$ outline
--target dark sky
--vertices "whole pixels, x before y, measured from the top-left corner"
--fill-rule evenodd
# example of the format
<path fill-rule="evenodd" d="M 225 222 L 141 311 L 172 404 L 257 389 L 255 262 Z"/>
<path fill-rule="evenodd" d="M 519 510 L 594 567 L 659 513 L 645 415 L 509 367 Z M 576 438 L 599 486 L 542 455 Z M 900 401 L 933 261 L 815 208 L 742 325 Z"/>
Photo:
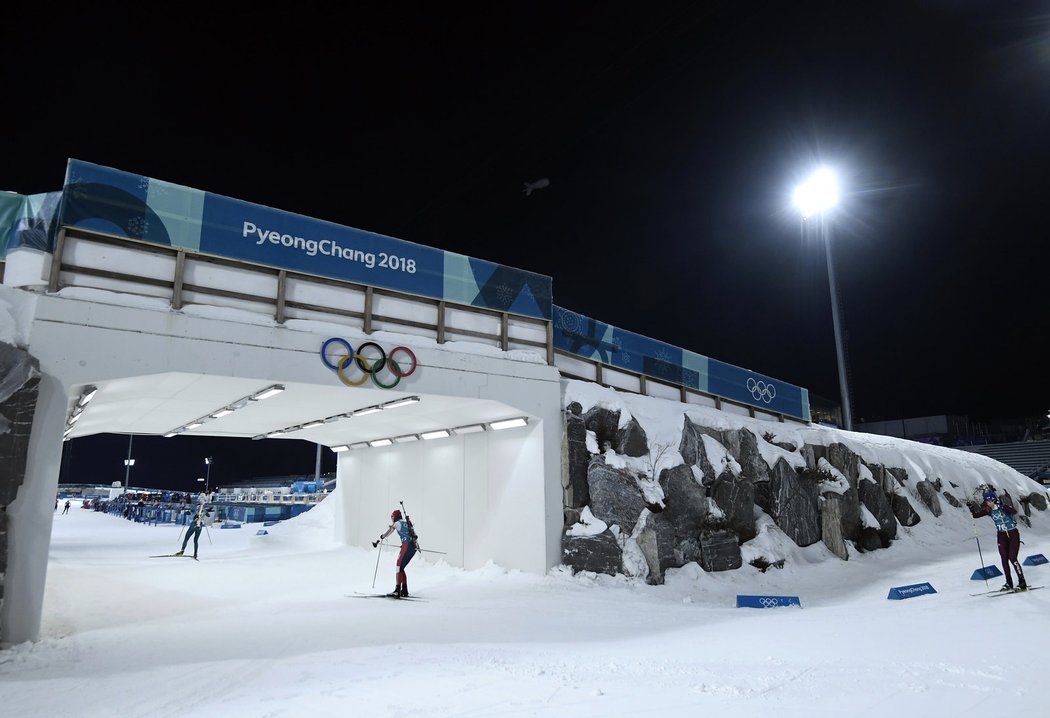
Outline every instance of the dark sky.
<path fill-rule="evenodd" d="M 830 225 L 856 421 L 947 414 L 986 419 L 1044 415 L 1050 406 L 1050 383 L 1042 349 L 1047 303 L 1044 221 L 1050 162 L 1050 2 L 959 0 L 855 3 L 797 2 L 582 3 L 400 4 L 381 10 L 298 2 L 284 11 L 164 10 L 144 4 L 115 18 L 59 12 L 14 23 L 1 48 L 8 88 L 0 187 L 25 194 L 59 189 L 71 157 L 550 275 L 556 304 L 608 323 L 807 388 L 815 395 L 839 399 L 825 252 L 789 204 L 793 186 L 820 162 L 837 168 L 846 194 Z M 521 183 L 548 176 L 551 186 L 524 197 Z"/>

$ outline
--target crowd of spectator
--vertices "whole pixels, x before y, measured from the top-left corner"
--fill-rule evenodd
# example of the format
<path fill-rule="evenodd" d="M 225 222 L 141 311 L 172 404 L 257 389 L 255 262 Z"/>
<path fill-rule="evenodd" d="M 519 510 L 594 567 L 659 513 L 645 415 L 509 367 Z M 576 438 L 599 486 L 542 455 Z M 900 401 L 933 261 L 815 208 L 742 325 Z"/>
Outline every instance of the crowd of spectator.
<path fill-rule="evenodd" d="M 89 508 L 95 511 L 117 515 L 130 521 L 148 523 L 187 523 L 196 509 L 200 495 L 191 493 L 165 492 L 161 493 L 133 493 L 123 494 L 111 500 L 98 497 L 83 500 L 83 508 Z"/>

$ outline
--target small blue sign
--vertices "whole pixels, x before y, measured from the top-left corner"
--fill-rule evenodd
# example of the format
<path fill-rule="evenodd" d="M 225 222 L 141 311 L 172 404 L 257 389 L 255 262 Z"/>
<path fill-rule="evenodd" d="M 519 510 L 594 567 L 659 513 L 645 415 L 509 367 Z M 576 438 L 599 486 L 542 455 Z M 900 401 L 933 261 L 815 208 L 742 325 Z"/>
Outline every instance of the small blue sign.
<path fill-rule="evenodd" d="M 749 595 L 738 595 L 736 598 L 736 607 L 761 608 L 774 608 L 788 606 L 796 606 L 801 607 L 800 599 L 796 596 L 771 596 Z"/>
<path fill-rule="evenodd" d="M 264 529 L 258 529 L 256 535 L 268 535 L 268 531 Z"/>
<path fill-rule="evenodd" d="M 937 592 L 928 581 L 927 583 L 916 584 L 891 588 L 887 597 L 889 599 L 896 600 L 900 600 Z"/>
<path fill-rule="evenodd" d="M 267 527 L 280 523 L 279 519 L 274 521 L 267 521 L 262 524 Z"/>
<path fill-rule="evenodd" d="M 220 529 L 237 529 L 241 528 L 241 524 L 222 524 Z"/>
<path fill-rule="evenodd" d="M 1048 563 L 1048 559 L 1042 554 L 1035 554 L 1028 557 L 1023 561 L 1023 565 L 1039 565 Z"/>
<path fill-rule="evenodd" d="M 984 580 L 1002 575 L 1002 573 L 996 566 L 992 565 L 993 566 L 988 566 L 975 570 L 971 576 L 971 580 Z"/>

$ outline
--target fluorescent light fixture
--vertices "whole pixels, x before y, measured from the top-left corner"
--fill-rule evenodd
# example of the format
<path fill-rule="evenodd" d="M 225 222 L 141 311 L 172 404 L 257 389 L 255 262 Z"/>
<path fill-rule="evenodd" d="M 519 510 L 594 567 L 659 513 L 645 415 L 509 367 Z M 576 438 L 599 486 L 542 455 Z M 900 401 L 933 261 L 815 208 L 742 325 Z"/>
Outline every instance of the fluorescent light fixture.
<path fill-rule="evenodd" d="M 330 450 L 335 453 L 341 453 L 349 450 L 351 446 L 347 445 L 340 445 L 336 446 L 330 447 Z"/>
<path fill-rule="evenodd" d="M 96 386 L 87 386 L 84 392 L 78 400 L 78 406 L 82 407 L 92 400 L 98 390 Z"/>
<path fill-rule="evenodd" d="M 325 420 L 316 420 L 302 425 L 301 429 L 307 429 L 325 425 Z"/>
<path fill-rule="evenodd" d="M 266 438 L 270 438 L 282 436 L 285 434 L 285 430 L 275 430 L 277 431 L 270 432 L 266 434 Z"/>
<path fill-rule="evenodd" d="M 210 415 L 211 418 L 220 418 L 227 415 L 233 413 L 233 409 L 227 407 L 220 410 Z"/>
<path fill-rule="evenodd" d="M 452 430 L 456 435 L 476 433 L 485 431 L 485 428 L 483 424 L 473 424 L 454 428 Z"/>
<path fill-rule="evenodd" d="M 188 430 L 192 429 L 197 428 L 203 425 L 203 422 L 197 421 L 195 421 L 185 426 L 185 429 Z"/>
<path fill-rule="evenodd" d="M 375 440 L 368 442 L 370 447 L 379 447 L 388 446 L 392 444 L 392 440 L 388 438 L 383 439 Z"/>
<path fill-rule="evenodd" d="M 70 416 L 68 420 L 68 425 L 71 426 L 79 420 L 83 413 L 79 412 Z"/>
<path fill-rule="evenodd" d="M 394 437 L 393 441 L 396 443 L 407 443 L 414 442 L 419 440 L 419 436 L 415 434 L 409 434 L 401 436 Z"/>
<path fill-rule="evenodd" d="M 412 396 L 388 402 L 381 405 L 383 409 L 395 408 L 412 404 L 419 402 L 420 400 L 418 396 Z"/>
<path fill-rule="evenodd" d="M 522 417 L 511 419 L 498 421 L 489 423 L 489 427 L 494 430 L 499 430 L 520 427 L 527 425 L 527 420 Z"/>
<path fill-rule="evenodd" d="M 282 385 L 274 385 L 256 394 L 251 396 L 250 399 L 260 401 L 271 397 L 284 391 L 285 387 Z"/>
<path fill-rule="evenodd" d="M 362 416 L 382 411 L 383 409 L 378 406 L 373 406 L 356 410 L 352 412 L 351 416 Z"/>
<path fill-rule="evenodd" d="M 442 429 L 440 430 L 425 432 L 421 433 L 420 435 L 423 440 L 429 440 L 449 437 L 450 433 L 448 430 Z"/>
<path fill-rule="evenodd" d="M 368 442 L 357 442 L 351 444 L 350 447 L 352 449 L 361 449 L 370 447 Z"/>
<path fill-rule="evenodd" d="M 170 438 L 175 436 L 180 432 L 178 431 L 171 431 L 171 432 L 164 434 L 164 438 Z"/>

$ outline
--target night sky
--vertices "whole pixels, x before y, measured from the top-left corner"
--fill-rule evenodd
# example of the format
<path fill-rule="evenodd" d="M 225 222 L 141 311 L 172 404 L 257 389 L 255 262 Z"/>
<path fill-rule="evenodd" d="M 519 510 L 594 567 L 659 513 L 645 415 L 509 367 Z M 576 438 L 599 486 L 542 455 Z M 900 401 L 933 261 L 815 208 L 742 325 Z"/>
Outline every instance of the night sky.
<path fill-rule="evenodd" d="M 498 3 L 483 7 L 402 3 L 382 10 L 299 3 L 280 13 L 182 9 L 180 17 L 146 4 L 111 19 L 94 10 L 87 16 L 17 7 L 0 51 L 8 81 L 0 188 L 27 194 L 60 189 L 67 159 L 71 157 L 552 276 L 555 304 L 628 330 L 798 385 L 837 402 L 839 391 L 824 247 L 813 232 L 804 232 L 789 198 L 796 183 L 822 162 L 838 170 L 845 193 L 830 228 L 849 367 L 854 422 L 957 413 L 978 420 L 1041 416 L 1050 408 L 1050 385 L 1043 352 L 1047 302 L 1044 220 L 1050 161 L 1050 2 L 944 0 L 927 2 Z M 522 183 L 545 177 L 551 184 L 525 197 Z M 313 446 L 306 444 L 304 473 L 313 472 Z"/>

